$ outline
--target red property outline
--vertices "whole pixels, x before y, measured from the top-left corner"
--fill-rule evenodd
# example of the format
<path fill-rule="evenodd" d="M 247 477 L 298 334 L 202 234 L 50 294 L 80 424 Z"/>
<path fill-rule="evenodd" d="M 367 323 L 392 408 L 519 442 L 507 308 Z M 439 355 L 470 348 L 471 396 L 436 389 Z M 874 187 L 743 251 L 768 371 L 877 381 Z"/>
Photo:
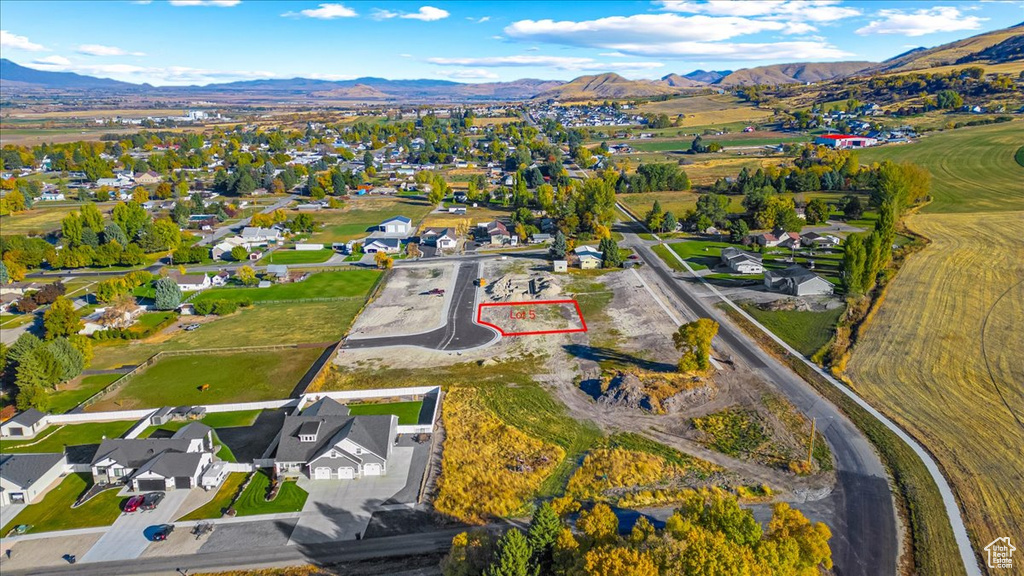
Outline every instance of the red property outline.
<path fill-rule="evenodd" d="M 503 336 L 519 336 L 572 333 L 587 332 L 587 326 L 578 302 L 574 299 L 566 299 L 564 300 L 546 300 L 515 302 L 491 303 L 480 303 L 478 306 L 477 323 L 483 325 L 489 326 L 495 329 Z M 552 330 L 517 332 L 512 332 L 506 333 L 500 326 L 482 321 L 482 312 L 485 307 L 520 306 L 524 306 L 543 305 L 544 304 L 572 304 L 574 305 L 583 328 L 576 328 Z"/>

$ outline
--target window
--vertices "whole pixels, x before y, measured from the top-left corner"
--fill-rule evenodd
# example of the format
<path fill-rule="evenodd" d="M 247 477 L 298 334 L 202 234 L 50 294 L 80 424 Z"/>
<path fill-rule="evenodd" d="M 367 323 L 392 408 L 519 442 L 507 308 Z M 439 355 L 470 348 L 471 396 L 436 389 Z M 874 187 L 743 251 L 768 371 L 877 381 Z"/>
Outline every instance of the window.
<path fill-rule="evenodd" d="M 360 455 L 364 452 L 363 451 L 362 449 L 357 447 L 356 449 L 355 447 L 355 453 L 356 455 Z"/>
<path fill-rule="evenodd" d="M 120 478 L 125 476 L 125 469 L 121 468 L 114 468 L 112 470 L 114 477 Z"/>
<path fill-rule="evenodd" d="M 107 473 L 107 468 L 105 467 L 97 467 L 96 470 L 96 474 L 99 475 L 106 475 Z"/>

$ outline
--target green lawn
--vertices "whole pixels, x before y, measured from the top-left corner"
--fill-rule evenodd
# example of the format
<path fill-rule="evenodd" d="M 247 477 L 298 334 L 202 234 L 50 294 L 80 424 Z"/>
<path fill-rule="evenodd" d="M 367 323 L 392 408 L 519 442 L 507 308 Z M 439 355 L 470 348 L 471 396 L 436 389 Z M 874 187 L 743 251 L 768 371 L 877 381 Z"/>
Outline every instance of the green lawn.
<path fill-rule="evenodd" d="M 272 251 L 261 259 L 259 265 L 278 264 L 287 264 L 285 265 L 298 264 L 323 263 L 332 257 L 336 252 L 332 249 L 308 250 L 303 251 L 291 249 L 281 249 Z"/>
<path fill-rule="evenodd" d="M 137 409 L 188 404 L 203 404 L 259 401 L 286 398 L 314 361 L 323 351 L 318 348 L 305 348 L 236 353 L 208 353 L 165 357 L 136 376 L 123 387 L 89 407 L 90 411 Z M 210 385 L 207 391 L 199 390 L 202 385 Z"/>
<path fill-rule="evenodd" d="M 245 481 L 247 474 L 240 472 L 235 472 L 229 474 L 212 500 L 206 504 L 178 519 L 178 521 L 187 521 L 213 519 L 220 518 L 231 503 Z"/>
<path fill-rule="evenodd" d="M 214 429 L 251 426 L 262 411 L 263 410 L 251 410 L 247 411 L 241 411 L 209 413 L 199 421 Z M 174 432 L 182 428 L 192 421 L 176 420 L 157 426 L 152 426 L 146 429 L 140 434 L 139 438 L 145 438 L 150 436 L 158 430 L 164 430 Z"/>
<path fill-rule="evenodd" d="M 362 238 L 369 234 L 368 230 L 389 218 L 401 215 L 411 219 L 414 227 L 429 213 L 432 207 L 425 200 L 410 198 L 378 197 L 363 197 L 350 200 L 345 211 L 323 211 L 313 214 L 314 220 L 325 225 L 310 237 L 309 242 L 329 244 L 337 242 L 346 242 Z"/>
<path fill-rule="evenodd" d="M 90 474 L 79 473 L 69 475 L 40 501 L 27 507 L 0 530 L 0 534 L 5 535 L 15 526 L 25 524 L 31 526 L 30 533 L 73 529 L 111 525 L 120 515 L 122 498 L 117 496 L 118 490 L 104 491 L 76 509 L 70 507 L 92 483 Z"/>
<path fill-rule="evenodd" d="M 121 377 L 121 374 L 101 374 L 84 377 L 76 383 L 66 385 L 57 391 L 50 393 L 50 405 L 49 412 L 57 414 L 68 412 L 90 397 Z"/>
<path fill-rule="evenodd" d="M 790 345 L 806 356 L 812 356 L 829 341 L 844 310 L 842 307 L 824 311 L 771 311 L 761 310 L 756 306 L 745 302 L 741 307 L 758 321 Z"/>
<path fill-rule="evenodd" d="M 243 288 L 229 287 L 206 290 L 196 297 L 193 301 L 214 300 L 241 300 L 248 299 L 254 302 L 267 301 L 297 300 L 315 298 L 333 298 L 365 296 L 382 274 L 376 270 L 352 269 L 347 270 L 317 273 L 300 282 L 274 285 L 268 288 Z"/>
<path fill-rule="evenodd" d="M 349 404 L 348 407 L 352 415 L 371 415 L 392 414 L 398 416 L 398 424 L 403 425 L 416 425 L 419 421 L 419 416 L 422 405 L 422 401 L 411 401 L 407 402 L 402 402 L 378 404 Z"/>
<path fill-rule="evenodd" d="M 62 452 L 66 446 L 97 444 L 101 442 L 103 438 L 118 438 L 127 432 L 136 422 L 135 420 L 126 420 L 122 421 L 89 423 L 66 425 L 62 427 L 50 426 L 35 438 L 30 440 L 15 441 L 7 440 L 0 441 L 0 451 L 7 453 L 31 453 Z"/>
<path fill-rule="evenodd" d="M 666 246 L 662 244 L 659 244 L 652 247 L 652 251 L 658 256 L 671 268 L 675 271 L 684 271 L 685 267 L 674 257 Z"/>
<path fill-rule="evenodd" d="M 265 514 L 296 512 L 301 511 L 308 496 L 307 492 L 299 487 L 294 481 L 287 481 L 283 483 L 276 498 L 268 503 L 265 499 L 270 483 L 270 478 L 265 471 L 260 470 L 256 472 L 253 478 L 234 504 L 237 516 L 247 516 Z"/>
<path fill-rule="evenodd" d="M 685 241 L 668 244 L 671 249 L 688 263 L 694 270 L 698 270 L 715 267 L 720 262 L 721 250 L 726 247 L 732 247 L 743 248 L 740 246 L 725 242 L 702 241 L 696 240 Z"/>

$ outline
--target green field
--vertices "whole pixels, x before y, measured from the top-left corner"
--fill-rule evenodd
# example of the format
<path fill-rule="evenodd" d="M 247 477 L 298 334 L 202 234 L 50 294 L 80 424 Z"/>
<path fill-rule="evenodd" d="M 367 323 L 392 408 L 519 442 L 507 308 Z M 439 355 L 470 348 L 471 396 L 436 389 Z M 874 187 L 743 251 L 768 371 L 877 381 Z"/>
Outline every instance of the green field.
<path fill-rule="evenodd" d="M 241 411 L 209 413 L 198 421 L 215 429 L 237 427 L 246 427 L 251 426 L 262 411 L 263 410 L 251 410 L 247 411 Z M 157 426 L 152 426 L 144 430 L 139 436 L 141 438 L 147 438 L 159 430 L 174 432 L 182 428 L 192 421 L 179 420 L 181 421 L 173 421 Z"/>
<path fill-rule="evenodd" d="M 66 446 L 93 444 L 98 444 L 105 438 L 118 438 L 127 432 L 136 422 L 132 420 L 121 421 L 72 424 L 61 427 L 51 426 L 32 439 L 19 441 L 7 440 L 0 441 L 0 451 L 7 453 L 33 453 L 62 452 Z"/>
<path fill-rule="evenodd" d="M 411 219 L 415 230 L 418 222 L 431 211 L 431 206 L 424 200 L 409 198 L 377 197 L 360 197 L 349 200 L 344 209 L 318 212 L 313 215 L 314 221 L 324 223 L 324 227 L 316 232 L 310 237 L 309 242 L 328 244 L 338 242 L 347 242 L 365 237 L 369 229 L 377 225 L 382 221 L 395 216 L 405 216 Z"/>
<path fill-rule="evenodd" d="M 308 496 L 307 492 L 298 486 L 295 481 L 287 481 L 283 483 L 276 498 L 272 501 L 268 502 L 264 499 L 270 484 L 270 477 L 262 470 L 255 473 L 252 479 L 235 502 L 234 507 L 238 516 L 295 512 L 301 511 Z"/>
<path fill-rule="evenodd" d="M 276 284 L 266 288 L 239 288 L 229 287 L 206 290 L 196 297 L 193 301 L 216 300 L 226 300 L 239 301 L 248 299 L 254 302 L 297 300 L 320 298 L 344 298 L 365 296 L 381 276 L 381 272 L 375 270 L 351 269 L 347 270 L 317 273 L 302 281 L 284 284 Z"/>
<path fill-rule="evenodd" d="M 89 411 L 137 409 L 188 404 L 204 404 L 259 401 L 286 398 L 323 350 L 319 348 L 305 348 L 233 353 L 205 353 L 164 357 L 134 377 L 123 387 L 89 407 Z M 205 392 L 199 389 L 204 385 L 210 385 Z"/>
<path fill-rule="evenodd" d="M 308 250 L 281 249 L 272 251 L 258 262 L 262 265 L 275 264 L 302 264 L 321 263 L 326 262 L 336 252 L 332 249 Z"/>
<path fill-rule="evenodd" d="M 807 357 L 812 356 L 829 341 L 844 310 L 842 307 L 824 311 L 802 311 L 788 310 L 773 311 L 763 310 L 752 304 L 745 303 L 740 306 L 759 322 Z"/>
<path fill-rule="evenodd" d="M 107 490 L 97 495 L 81 506 L 73 509 L 70 507 L 92 483 L 91 475 L 84 473 L 77 473 L 69 475 L 40 501 L 27 507 L 0 530 L 0 534 L 5 535 L 16 526 L 23 524 L 31 526 L 28 533 L 34 533 L 112 525 L 120 515 L 122 498 L 117 496 L 118 490 Z"/>
<path fill-rule="evenodd" d="M 695 270 L 713 268 L 720 263 L 721 249 L 727 247 L 743 248 L 740 246 L 725 242 L 688 240 L 668 244 L 669 248 L 677 254 Z"/>
<path fill-rule="evenodd" d="M 422 401 L 410 401 L 408 402 L 382 403 L 364 404 L 349 404 L 348 407 L 352 415 L 394 415 L 398 416 L 398 425 L 416 425 L 419 421 L 419 416 L 422 405 Z"/>
<path fill-rule="evenodd" d="M 79 381 L 71 383 L 50 394 L 50 407 L 48 411 L 55 414 L 61 414 L 69 411 L 119 378 L 122 374 L 101 374 L 82 377 Z"/>
<path fill-rule="evenodd" d="M 60 229 L 62 219 L 69 213 L 79 210 L 79 204 L 61 204 L 54 206 L 47 206 L 45 202 L 40 205 L 26 211 L 0 217 L 0 232 L 4 235 L 39 233 L 43 234 Z M 101 212 L 108 213 L 109 209 L 101 208 Z"/>
<path fill-rule="evenodd" d="M 183 521 L 202 520 L 220 518 L 231 503 L 245 481 L 247 474 L 240 472 L 233 472 L 228 475 L 212 500 L 206 504 L 178 519 L 178 521 Z"/>

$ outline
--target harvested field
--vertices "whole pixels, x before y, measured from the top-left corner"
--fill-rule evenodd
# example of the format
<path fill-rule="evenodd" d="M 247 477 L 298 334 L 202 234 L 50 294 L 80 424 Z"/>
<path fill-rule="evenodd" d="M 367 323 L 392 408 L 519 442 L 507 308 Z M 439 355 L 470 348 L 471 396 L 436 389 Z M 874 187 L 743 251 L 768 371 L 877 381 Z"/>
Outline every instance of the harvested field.
<path fill-rule="evenodd" d="M 356 319 L 349 336 L 353 339 L 412 334 L 432 330 L 443 323 L 446 302 L 450 299 L 454 280 L 454 265 L 446 263 L 439 263 L 433 266 L 397 268 L 388 272 L 383 289 Z M 428 292 L 437 289 L 446 291 L 445 295 L 435 295 Z"/>
<path fill-rule="evenodd" d="M 640 107 L 641 112 L 659 114 L 664 113 L 670 116 L 683 115 L 684 119 L 679 127 L 684 127 L 711 124 L 721 124 L 744 120 L 751 121 L 765 119 L 773 114 L 773 110 L 756 108 L 731 95 L 708 95 L 701 96 L 677 98 L 658 102 L 651 102 Z"/>

